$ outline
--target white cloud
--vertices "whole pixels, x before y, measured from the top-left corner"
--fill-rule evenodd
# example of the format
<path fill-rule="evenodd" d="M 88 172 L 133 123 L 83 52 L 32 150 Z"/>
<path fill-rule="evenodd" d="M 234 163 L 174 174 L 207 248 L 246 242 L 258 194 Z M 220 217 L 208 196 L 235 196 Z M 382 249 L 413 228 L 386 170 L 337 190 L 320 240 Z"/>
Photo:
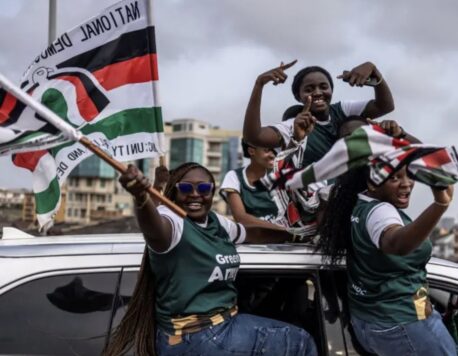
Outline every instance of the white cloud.
<path fill-rule="evenodd" d="M 456 81 L 458 77 L 458 41 L 457 2 L 453 0 L 434 2 L 424 0 L 388 1 L 342 0 L 315 1 L 291 0 L 284 2 L 269 0 L 192 0 L 154 1 L 162 97 L 164 116 L 169 120 L 178 117 L 193 117 L 232 129 L 241 128 L 246 105 L 256 76 L 283 61 L 297 58 L 299 62 L 289 70 L 290 78 L 303 66 L 319 65 L 329 70 L 334 77 L 342 71 L 368 60 L 373 61 L 383 73 L 394 94 L 396 109 L 389 117 L 397 120 L 415 135 L 427 142 L 453 144 L 457 141 L 458 118 Z M 17 81 L 28 64 L 45 47 L 47 39 L 48 0 L 0 0 L 2 11 L 0 15 L 0 71 Z M 58 33 L 67 30 L 116 1 L 110 0 L 58 0 Z M 263 123 L 268 124 L 278 121 L 285 108 L 295 103 L 290 91 L 291 78 L 282 87 L 267 86 L 263 97 Z M 371 98 L 373 94 L 370 88 L 352 88 L 336 80 L 334 100 Z M 0 174 L 0 185 L 20 181 L 24 176 L 10 168 L 8 174 L 21 179 L 6 178 Z M 420 200 L 431 201 L 422 193 Z M 456 216 L 458 208 L 451 209 Z"/>
<path fill-rule="evenodd" d="M 21 10 L 22 6 L 24 6 L 23 2 L 22 1 L 12 0 L 3 0 L 2 7 L 2 11 L 0 14 L 0 18 L 16 18 L 19 14 Z"/>

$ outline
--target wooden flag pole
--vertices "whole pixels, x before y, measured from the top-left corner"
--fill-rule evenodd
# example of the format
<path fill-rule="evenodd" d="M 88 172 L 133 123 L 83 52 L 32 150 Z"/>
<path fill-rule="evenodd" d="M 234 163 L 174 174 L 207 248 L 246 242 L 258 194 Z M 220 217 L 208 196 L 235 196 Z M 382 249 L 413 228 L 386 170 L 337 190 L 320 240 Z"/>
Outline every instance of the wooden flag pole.
<path fill-rule="evenodd" d="M 127 171 L 127 167 L 125 165 L 114 159 L 92 142 L 86 137 L 84 136 L 79 139 L 79 142 L 103 160 L 109 164 L 119 172 L 124 173 Z M 151 198 L 156 199 L 168 207 L 178 215 L 181 217 L 186 217 L 186 212 L 181 208 L 173 202 L 164 196 L 150 185 L 147 191 L 151 197 Z"/>
<path fill-rule="evenodd" d="M 70 140 L 79 142 L 118 171 L 124 174 L 127 170 L 127 167 L 114 159 L 72 126 L 48 108 L 33 98 L 24 91 L 15 85 L 0 73 L 0 86 L 13 95 L 24 104 L 29 106 L 65 135 Z M 150 185 L 148 192 L 152 198 L 159 200 L 163 204 L 182 217 L 186 217 L 186 212 L 170 200 L 162 195 Z"/>

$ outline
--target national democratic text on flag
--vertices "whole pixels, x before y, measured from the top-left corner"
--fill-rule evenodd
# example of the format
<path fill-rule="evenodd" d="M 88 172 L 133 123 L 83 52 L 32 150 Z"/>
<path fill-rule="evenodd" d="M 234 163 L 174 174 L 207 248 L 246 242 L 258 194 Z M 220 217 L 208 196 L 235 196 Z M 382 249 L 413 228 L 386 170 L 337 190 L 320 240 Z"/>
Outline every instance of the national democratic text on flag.
<path fill-rule="evenodd" d="M 35 58 L 24 74 L 20 87 L 48 107 L 119 161 L 134 160 L 163 154 L 163 127 L 161 110 L 158 100 L 158 77 L 154 27 L 148 12 L 147 0 L 124 0 L 106 9 L 98 15 L 58 37 L 54 42 Z M 52 125 L 4 90 L 0 90 L 0 155 L 13 154 L 13 161 L 16 165 L 31 170 L 34 176 L 33 181 L 38 220 L 41 226 L 49 222 L 60 204 L 60 187 L 72 169 L 92 153 L 79 143 L 70 142 Z"/>

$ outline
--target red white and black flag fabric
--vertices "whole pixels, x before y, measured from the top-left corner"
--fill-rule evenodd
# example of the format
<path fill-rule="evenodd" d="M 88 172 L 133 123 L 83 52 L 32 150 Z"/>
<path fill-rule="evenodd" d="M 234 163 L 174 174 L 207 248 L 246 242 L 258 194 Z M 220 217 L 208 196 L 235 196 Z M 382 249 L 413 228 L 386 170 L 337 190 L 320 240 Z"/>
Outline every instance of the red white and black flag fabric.
<path fill-rule="evenodd" d="M 152 157 L 163 154 L 163 124 L 158 92 L 158 76 L 154 26 L 148 0 L 123 0 L 104 10 L 99 14 L 61 35 L 49 46 L 36 57 L 27 69 L 21 81 L 21 88 L 83 134 L 112 155 L 115 160 L 124 161 Z M 0 155 L 13 154 L 13 162 L 18 166 L 29 169 L 33 174 L 33 188 L 35 193 L 38 219 L 41 226 L 50 222 L 60 203 L 60 186 L 71 170 L 92 153 L 78 142 L 72 142 L 56 128 L 5 90 L 0 89 Z"/>
<path fill-rule="evenodd" d="M 455 148 L 426 144 L 412 144 L 409 140 L 394 138 L 388 135 L 379 125 L 373 124 L 360 127 L 347 137 L 339 139 L 326 154 L 318 161 L 311 164 L 306 167 L 301 167 L 302 159 L 307 143 L 307 138 L 297 147 L 279 153 L 275 159 L 273 171 L 265 175 L 260 181 L 269 191 L 277 205 L 280 216 L 285 216 L 288 223 L 288 232 L 303 236 L 316 236 L 317 221 L 316 216 L 321 200 L 326 200 L 331 187 L 328 181 L 357 168 L 365 166 L 369 167 L 371 182 L 376 185 L 381 185 L 396 171 L 405 165 L 408 173 L 413 179 L 433 187 L 445 187 L 458 182 L 458 157 Z"/>
<path fill-rule="evenodd" d="M 287 167 L 283 164 L 275 171 L 267 175 L 260 180 L 269 189 L 276 186 L 281 186 L 288 190 L 306 189 L 310 184 L 335 178 L 353 169 L 367 165 L 370 169 L 370 181 L 377 186 L 382 184 L 397 170 L 404 166 L 412 178 L 425 184 L 435 187 L 445 187 L 458 182 L 458 158 L 455 148 L 426 144 L 413 144 L 408 140 L 394 138 L 386 134 L 379 125 L 365 125 L 355 130 L 350 136 L 338 140 L 326 155 L 319 160 L 302 169 L 297 169 L 292 163 Z"/>

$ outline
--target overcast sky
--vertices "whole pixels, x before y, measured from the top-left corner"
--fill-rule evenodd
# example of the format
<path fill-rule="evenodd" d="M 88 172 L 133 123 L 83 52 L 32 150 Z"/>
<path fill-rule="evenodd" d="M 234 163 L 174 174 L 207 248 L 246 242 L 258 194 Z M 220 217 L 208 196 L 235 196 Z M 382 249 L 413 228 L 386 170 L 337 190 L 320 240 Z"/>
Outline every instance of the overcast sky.
<path fill-rule="evenodd" d="M 396 110 L 385 118 L 396 119 L 404 128 L 425 142 L 450 145 L 458 143 L 458 91 L 455 83 L 458 77 L 458 2 L 454 0 L 429 1 L 425 0 L 383 1 L 351 0 L 329 0 L 325 1 L 287 0 L 281 2 L 272 0 L 156 0 L 154 4 L 162 104 L 165 121 L 185 117 L 197 118 L 225 128 L 241 129 L 247 101 L 257 75 L 285 61 L 298 59 L 298 63 L 289 70 L 290 77 L 284 86 L 266 86 L 263 98 L 263 124 L 270 124 L 280 121 L 284 108 L 295 103 L 290 88 L 292 77 L 302 66 L 319 65 L 329 70 L 333 77 L 365 61 L 371 61 L 376 64 L 390 86 L 394 96 Z M 29 63 L 47 45 L 48 11 L 48 0 L 0 0 L 0 71 L 17 83 Z M 66 31 L 95 14 L 101 9 L 117 2 L 112 0 L 57 0 L 57 34 Z M 25 171 L 12 166 L 6 158 L 1 158 L 0 187 L 31 187 L 30 175 Z M 333 100 L 372 98 L 373 92 L 370 88 L 352 88 L 336 79 Z M 419 186 L 408 212 L 415 217 L 432 199 L 426 188 Z M 454 202 L 447 215 L 458 217 L 458 203 Z"/>

